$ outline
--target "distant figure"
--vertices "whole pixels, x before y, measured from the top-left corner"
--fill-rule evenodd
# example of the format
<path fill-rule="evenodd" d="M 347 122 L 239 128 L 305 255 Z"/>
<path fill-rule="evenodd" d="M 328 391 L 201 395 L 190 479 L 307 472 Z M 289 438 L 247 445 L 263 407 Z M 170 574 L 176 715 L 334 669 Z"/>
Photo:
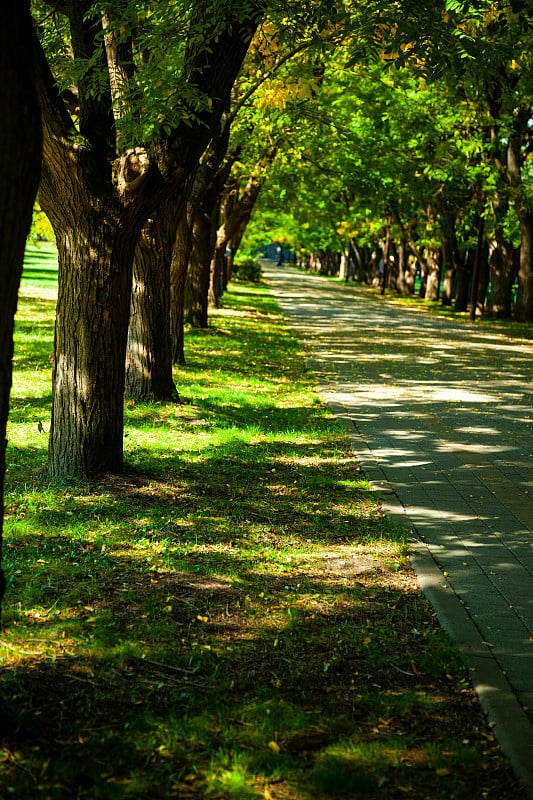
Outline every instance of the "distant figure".
<path fill-rule="evenodd" d="M 277 248 L 277 265 L 280 266 L 283 264 L 283 250 L 280 245 Z"/>

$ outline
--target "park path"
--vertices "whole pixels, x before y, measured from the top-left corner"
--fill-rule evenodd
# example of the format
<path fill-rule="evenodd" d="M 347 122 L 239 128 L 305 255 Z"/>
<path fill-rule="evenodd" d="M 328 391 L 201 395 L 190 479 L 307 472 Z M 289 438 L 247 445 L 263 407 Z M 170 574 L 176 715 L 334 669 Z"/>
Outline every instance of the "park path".
<path fill-rule="evenodd" d="M 367 477 L 382 497 L 385 511 L 412 531 L 412 561 L 422 587 L 436 609 L 441 622 L 470 662 L 474 683 L 501 745 L 533 798 L 533 343 L 430 315 L 308 273 L 263 262 L 263 272 L 270 289 L 303 347 L 326 401 L 344 426 Z"/>

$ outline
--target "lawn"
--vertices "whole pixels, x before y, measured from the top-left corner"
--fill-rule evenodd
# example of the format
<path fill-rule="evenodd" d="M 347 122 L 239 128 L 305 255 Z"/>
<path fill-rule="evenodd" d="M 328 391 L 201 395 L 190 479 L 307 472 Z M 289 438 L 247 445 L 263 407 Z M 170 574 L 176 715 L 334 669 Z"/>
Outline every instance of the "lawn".
<path fill-rule="evenodd" d="M 46 481 L 46 458 L 55 291 L 53 249 L 30 248 L 17 317 L 14 384 L 7 456 L 4 562 L 8 583 L 0 648 L 2 687 L 0 790 L 1 798 L 156 798 L 306 800 L 337 798 L 522 798 L 471 688 L 467 668 L 440 628 L 410 569 L 404 532 L 385 518 L 340 429 L 320 399 L 301 353 L 264 285 L 232 283 L 220 310 L 210 315 L 210 328 L 187 333 L 186 364 L 174 373 L 183 404 L 126 404 L 125 473 L 90 484 Z"/>

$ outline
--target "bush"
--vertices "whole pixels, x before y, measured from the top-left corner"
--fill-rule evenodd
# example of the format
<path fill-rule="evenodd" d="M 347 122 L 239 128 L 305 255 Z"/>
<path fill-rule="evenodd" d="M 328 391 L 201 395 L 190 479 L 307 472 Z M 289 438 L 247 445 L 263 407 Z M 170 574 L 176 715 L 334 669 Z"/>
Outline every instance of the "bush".
<path fill-rule="evenodd" d="M 255 282 L 260 282 L 262 275 L 260 262 L 250 257 L 234 262 L 232 273 L 232 278 L 234 279 Z"/>

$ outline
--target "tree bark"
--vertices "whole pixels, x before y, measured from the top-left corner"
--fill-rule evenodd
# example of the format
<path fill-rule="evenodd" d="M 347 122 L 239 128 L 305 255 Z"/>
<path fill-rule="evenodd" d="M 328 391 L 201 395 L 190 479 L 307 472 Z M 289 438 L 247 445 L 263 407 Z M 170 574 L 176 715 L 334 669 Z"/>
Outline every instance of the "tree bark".
<path fill-rule="evenodd" d="M 505 240 L 502 229 L 497 226 L 495 232 L 495 237 L 490 258 L 490 290 L 487 313 L 490 318 L 497 319 L 507 319 L 511 317 L 512 305 L 512 286 L 518 270 L 518 263 L 515 270 L 516 254 L 511 243 Z"/>
<path fill-rule="evenodd" d="M 454 308 L 455 312 L 463 312 L 467 310 L 468 306 L 469 290 L 475 255 L 475 250 L 469 250 L 464 259 L 458 264 L 457 275 L 457 281 Z"/>
<path fill-rule="evenodd" d="M 54 348 L 53 397 L 48 466 L 49 477 L 72 476 L 90 478 L 100 473 L 121 471 L 123 463 L 122 436 L 126 345 L 131 293 L 132 264 L 137 236 L 135 231 L 124 237 L 123 227 L 110 215 L 92 214 L 90 205 L 79 202 L 80 213 L 69 217 L 69 224 L 55 225 L 59 265 L 59 283 Z M 41 191 L 42 208 L 51 216 L 48 191 Z M 56 201 L 58 191 L 52 193 Z"/>
<path fill-rule="evenodd" d="M 193 213 L 192 240 L 192 246 L 185 292 L 185 310 L 186 320 L 193 328 L 208 328 L 208 301 L 211 259 L 216 243 L 216 225 L 212 216 L 207 215 L 203 209 Z"/>
<path fill-rule="evenodd" d="M 430 301 L 438 301 L 440 294 L 440 288 L 442 265 L 442 253 L 439 247 L 432 246 L 428 248 L 426 260 L 427 268 L 427 273 L 424 299 Z"/>
<path fill-rule="evenodd" d="M 524 157 L 521 151 L 521 145 L 524 134 L 528 127 L 531 114 L 530 109 L 522 106 L 515 113 L 515 131 L 509 140 L 507 148 L 507 171 L 515 208 L 519 219 L 521 236 L 520 257 L 520 263 L 518 275 L 518 291 L 515 309 L 515 318 L 519 321 L 533 321 L 533 213 L 530 209 L 526 200 L 521 172 Z"/>
<path fill-rule="evenodd" d="M 453 298 L 455 281 L 458 271 L 463 265 L 457 238 L 455 220 L 449 214 L 445 222 L 445 228 L 442 240 L 442 248 L 445 272 L 444 276 L 441 301 L 443 306 L 451 306 Z"/>
<path fill-rule="evenodd" d="M 30 230 L 33 206 L 39 182 L 42 134 L 39 107 L 34 85 L 32 48 L 33 42 L 32 24 L 29 11 L 29 2 L 22 0 L 16 3 L 7 4 L 3 9 L 0 31 L 0 79 L 2 87 L 0 94 L 0 228 L 0 608 L 7 584 L 2 568 L 3 494 L 5 467 L 6 432 L 12 376 L 13 331 L 18 292 L 22 271 L 25 243 Z"/>
<path fill-rule="evenodd" d="M 237 199 L 228 195 L 225 199 L 230 199 L 229 213 L 223 215 L 223 220 L 217 232 L 216 242 L 211 261 L 210 272 L 209 305 L 215 308 L 219 305 L 222 266 L 227 245 L 233 236 L 237 233 L 241 226 L 249 221 L 256 200 L 266 179 L 267 171 L 274 160 L 277 152 L 276 148 L 271 147 L 262 154 L 256 165 L 244 189 Z"/>
<path fill-rule="evenodd" d="M 453 294 L 453 289 L 456 270 L 451 250 L 450 242 L 448 237 L 443 237 L 443 251 L 444 273 L 443 283 L 441 297 L 441 302 L 443 306 L 447 307 L 451 306 Z"/>
<path fill-rule="evenodd" d="M 474 322 L 476 314 L 478 301 L 478 295 L 481 270 L 481 264 L 483 253 L 484 221 L 483 216 L 479 212 L 478 219 L 478 230 L 476 250 L 472 276 L 471 294 L 470 305 L 469 318 L 471 322 Z"/>
<path fill-rule="evenodd" d="M 170 271 L 171 281 L 170 295 L 171 299 L 171 311 L 170 318 L 171 322 L 172 354 L 173 362 L 185 365 L 184 340 L 185 292 L 191 249 L 191 237 L 187 212 L 183 212 L 179 218 L 177 231 L 173 247 Z"/>
<path fill-rule="evenodd" d="M 173 245 L 175 240 L 181 204 L 179 198 L 175 197 L 168 200 L 143 227 L 135 252 L 126 362 L 125 396 L 142 401 L 178 401 L 179 397 L 172 376 L 172 353 L 170 319 L 170 273 Z"/>

